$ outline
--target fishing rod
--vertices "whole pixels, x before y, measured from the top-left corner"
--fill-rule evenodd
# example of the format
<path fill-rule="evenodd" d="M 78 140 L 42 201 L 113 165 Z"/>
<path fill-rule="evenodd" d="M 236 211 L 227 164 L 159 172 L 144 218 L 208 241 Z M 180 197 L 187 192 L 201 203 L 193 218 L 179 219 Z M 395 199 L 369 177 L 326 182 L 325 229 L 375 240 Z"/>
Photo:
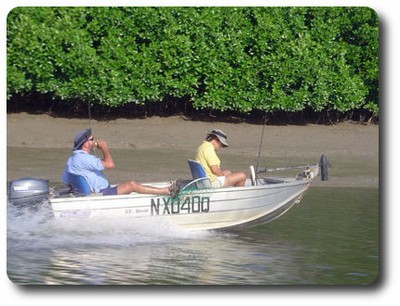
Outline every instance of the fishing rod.
<path fill-rule="evenodd" d="M 257 185 L 257 174 L 271 172 L 281 171 L 285 171 L 299 169 L 303 169 L 310 166 L 318 166 L 320 169 L 321 180 L 324 181 L 328 180 L 328 167 L 331 166 L 326 156 L 322 155 L 319 162 L 314 164 L 303 165 L 297 166 L 289 166 L 285 167 L 269 168 L 259 169 L 259 166 L 262 148 L 265 130 L 266 125 L 268 120 L 266 111 L 264 117 L 264 122 L 262 132 L 258 154 L 257 158 L 256 167 L 250 166 L 251 177 L 253 185 Z"/>
<path fill-rule="evenodd" d="M 256 167 L 255 169 L 257 173 L 260 161 L 261 154 L 263 142 L 265 130 L 266 125 L 268 120 L 267 119 L 267 112 L 265 112 L 262 133 L 260 141 L 259 149 L 256 163 Z"/>
<path fill-rule="evenodd" d="M 257 185 L 257 174 L 259 173 L 258 170 L 260 162 L 261 153 L 262 149 L 264 136 L 266 124 L 267 122 L 267 112 L 265 112 L 262 132 L 257 159 L 256 162 L 256 166 L 255 168 L 252 164 L 250 167 L 250 174 L 251 180 L 253 185 Z"/>
<path fill-rule="evenodd" d="M 92 120 L 91 108 L 91 104 L 89 100 L 88 102 L 88 115 L 89 123 L 89 127 L 92 133 L 93 133 L 92 128 L 91 122 Z M 95 140 L 94 145 L 94 149 L 95 151 L 98 147 L 98 142 L 99 141 Z"/>
<path fill-rule="evenodd" d="M 327 157 L 323 154 L 321 157 L 319 162 L 314 164 L 301 165 L 295 166 L 280 167 L 274 168 L 265 168 L 261 170 L 257 169 L 256 174 L 263 173 L 280 171 L 285 171 L 299 169 L 303 169 L 312 166 L 319 166 L 320 168 L 321 173 L 320 173 L 322 182 L 323 181 L 327 181 L 328 179 L 328 168 L 330 164 Z"/>
<path fill-rule="evenodd" d="M 92 128 L 91 123 L 92 118 L 91 111 L 91 104 L 89 100 L 88 102 L 88 113 L 89 125 L 90 129 Z"/>
<path fill-rule="evenodd" d="M 280 167 L 274 168 L 266 168 L 259 170 L 257 170 L 257 173 L 265 173 L 269 172 L 284 171 L 299 169 L 303 169 L 308 166 L 314 165 L 318 165 L 318 163 L 314 164 L 311 164 L 295 166 Z"/>

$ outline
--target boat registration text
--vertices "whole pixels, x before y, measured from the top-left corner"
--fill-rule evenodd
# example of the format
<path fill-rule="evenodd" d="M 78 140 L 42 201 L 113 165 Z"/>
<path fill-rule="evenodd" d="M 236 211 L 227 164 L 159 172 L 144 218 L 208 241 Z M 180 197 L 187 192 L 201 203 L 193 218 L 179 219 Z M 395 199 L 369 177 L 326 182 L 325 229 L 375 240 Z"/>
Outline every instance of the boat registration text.
<path fill-rule="evenodd" d="M 210 209 L 210 198 L 205 196 L 188 196 L 183 198 L 161 198 L 151 199 L 151 215 L 177 214 L 181 214 L 200 213 L 208 213 Z"/>

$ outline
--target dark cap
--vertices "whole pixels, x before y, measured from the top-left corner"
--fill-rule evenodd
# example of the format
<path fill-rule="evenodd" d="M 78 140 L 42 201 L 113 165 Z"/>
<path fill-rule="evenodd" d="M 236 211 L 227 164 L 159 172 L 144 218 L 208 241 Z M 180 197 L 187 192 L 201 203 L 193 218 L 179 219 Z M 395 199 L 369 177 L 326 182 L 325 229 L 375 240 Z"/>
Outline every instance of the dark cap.
<path fill-rule="evenodd" d="M 92 136 L 92 133 L 90 128 L 80 132 L 75 136 L 74 141 L 73 147 L 72 151 L 81 149 L 82 145 Z"/>
<path fill-rule="evenodd" d="M 228 147 L 227 139 L 227 135 L 222 131 L 218 129 L 215 129 L 208 133 L 207 132 L 207 136 L 214 136 L 218 138 L 218 139 L 224 147 Z"/>

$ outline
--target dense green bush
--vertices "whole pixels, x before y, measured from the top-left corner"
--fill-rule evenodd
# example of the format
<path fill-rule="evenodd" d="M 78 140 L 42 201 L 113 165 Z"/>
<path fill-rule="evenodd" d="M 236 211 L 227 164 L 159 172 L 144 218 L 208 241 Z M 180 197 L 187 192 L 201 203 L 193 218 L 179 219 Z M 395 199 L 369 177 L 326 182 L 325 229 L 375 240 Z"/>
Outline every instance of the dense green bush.
<path fill-rule="evenodd" d="M 46 94 L 60 100 L 90 102 L 94 104 L 116 107 L 129 103 L 139 104 L 154 103 L 173 98 L 184 99 L 197 109 L 233 110 L 243 113 L 254 111 L 282 111 L 295 112 L 304 110 L 345 112 L 364 108 L 377 116 L 379 110 L 378 69 L 378 16 L 370 8 L 256 7 L 161 7 L 157 8 L 145 7 L 17 7 L 10 12 L 7 21 L 7 81 L 8 99 L 33 93 Z"/>

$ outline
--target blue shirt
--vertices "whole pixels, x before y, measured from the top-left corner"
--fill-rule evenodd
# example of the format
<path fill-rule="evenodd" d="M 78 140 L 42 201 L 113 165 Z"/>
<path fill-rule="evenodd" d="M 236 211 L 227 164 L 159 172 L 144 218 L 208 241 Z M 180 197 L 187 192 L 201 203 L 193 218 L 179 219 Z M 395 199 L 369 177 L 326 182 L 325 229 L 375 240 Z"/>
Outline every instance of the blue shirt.
<path fill-rule="evenodd" d="M 69 173 L 84 176 L 87 180 L 92 189 L 96 192 L 100 192 L 100 190 L 109 187 L 109 183 L 102 172 L 104 168 L 99 158 L 86 152 L 82 150 L 74 150 L 71 156 L 68 160 L 61 178 L 65 184 L 70 185 L 71 179 L 70 181 Z"/>

